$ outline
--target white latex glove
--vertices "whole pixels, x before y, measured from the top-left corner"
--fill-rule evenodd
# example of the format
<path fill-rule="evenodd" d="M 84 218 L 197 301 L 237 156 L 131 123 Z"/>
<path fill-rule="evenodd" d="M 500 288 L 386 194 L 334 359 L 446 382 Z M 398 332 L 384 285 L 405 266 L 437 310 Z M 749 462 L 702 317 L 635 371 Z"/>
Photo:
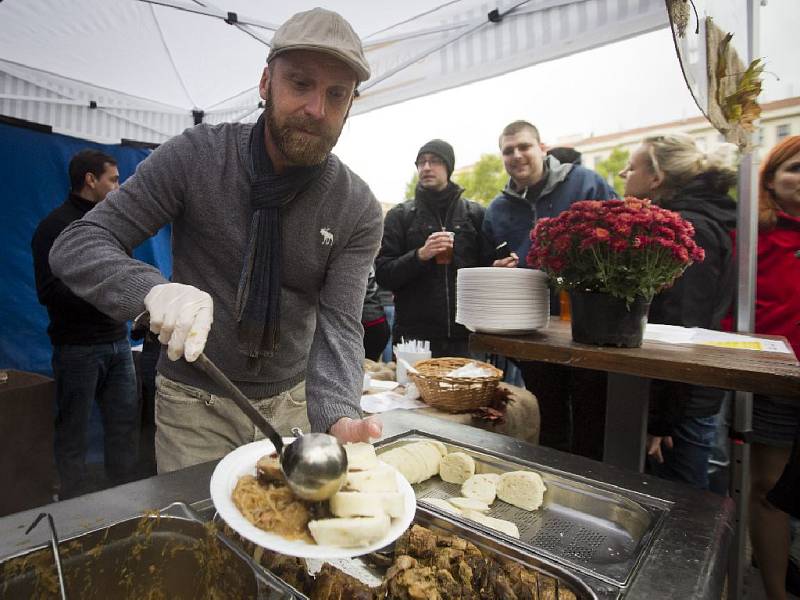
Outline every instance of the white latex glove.
<path fill-rule="evenodd" d="M 176 360 L 184 355 L 187 361 L 194 362 L 204 349 L 213 319 L 213 302 L 210 295 L 192 286 L 176 283 L 169 283 L 154 286 L 144 299 L 145 307 L 150 315 L 150 330 L 159 335 L 158 340 L 167 346 L 167 354 L 170 360 Z"/>

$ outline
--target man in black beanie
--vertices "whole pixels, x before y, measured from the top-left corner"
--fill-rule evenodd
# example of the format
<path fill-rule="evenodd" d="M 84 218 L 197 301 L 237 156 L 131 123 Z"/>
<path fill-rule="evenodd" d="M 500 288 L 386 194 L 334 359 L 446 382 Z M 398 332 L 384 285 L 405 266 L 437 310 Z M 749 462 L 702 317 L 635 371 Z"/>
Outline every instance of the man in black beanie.
<path fill-rule="evenodd" d="M 376 277 L 380 285 L 394 292 L 396 311 L 392 339 L 429 340 L 432 356 L 470 356 L 468 349 L 468 332 L 462 325 L 455 323 L 456 299 L 456 271 L 461 268 L 483 266 L 515 266 L 516 259 L 494 260 L 494 248 L 481 232 L 485 209 L 479 204 L 462 197 L 463 189 L 450 180 L 455 162 L 453 147 L 443 140 L 435 139 L 423 145 L 418 151 L 415 163 L 419 178 L 414 198 L 392 208 L 386 215 L 382 243 L 376 262 Z"/>

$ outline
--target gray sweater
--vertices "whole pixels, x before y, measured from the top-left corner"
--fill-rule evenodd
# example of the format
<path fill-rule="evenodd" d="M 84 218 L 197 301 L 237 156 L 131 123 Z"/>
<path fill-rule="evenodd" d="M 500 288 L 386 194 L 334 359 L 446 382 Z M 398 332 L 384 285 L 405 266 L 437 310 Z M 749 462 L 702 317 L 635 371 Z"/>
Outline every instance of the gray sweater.
<path fill-rule="evenodd" d="M 358 418 L 362 383 L 363 335 L 361 312 L 367 278 L 382 236 L 382 212 L 368 186 L 331 154 L 318 181 L 282 209 L 282 284 L 280 342 L 276 355 L 253 364 L 238 350 L 234 306 L 251 219 L 250 190 L 252 171 L 248 141 L 253 124 L 224 124 L 215 126 L 199 125 L 164 143 L 138 166 L 135 174 L 84 218 L 71 224 L 57 239 L 49 256 L 53 272 L 75 292 L 115 319 L 128 320 L 144 310 L 144 298 L 153 286 L 167 282 L 156 268 L 127 256 L 131 250 L 167 223 L 172 223 L 173 281 L 192 285 L 211 294 L 214 302 L 214 320 L 204 352 L 252 399 L 276 395 L 305 379 L 310 423 L 315 431 L 325 431 L 340 417 Z M 158 371 L 172 379 L 222 395 L 209 379 L 182 359 L 172 362 L 163 352 Z"/>

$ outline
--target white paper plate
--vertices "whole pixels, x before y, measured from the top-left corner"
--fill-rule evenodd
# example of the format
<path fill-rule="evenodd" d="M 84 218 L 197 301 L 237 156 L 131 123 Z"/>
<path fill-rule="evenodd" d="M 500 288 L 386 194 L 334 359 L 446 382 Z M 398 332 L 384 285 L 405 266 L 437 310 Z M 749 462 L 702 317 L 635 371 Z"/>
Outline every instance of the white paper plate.
<path fill-rule="evenodd" d="M 520 335 L 534 332 L 540 329 L 546 328 L 546 326 L 515 329 L 504 327 L 486 327 L 479 325 L 474 326 L 465 324 L 465 327 L 472 332 L 492 334 L 513 335 Z"/>
<path fill-rule="evenodd" d="M 522 335 L 526 333 L 532 333 L 541 329 L 546 329 L 548 324 L 545 320 L 541 325 L 522 327 L 516 327 L 500 326 L 496 327 L 488 326 L 482 324 L 462 323 L 462 325 L 474 333 L 488 333 L 502 335 Z"/>
<path fill-rule="evenodd" d="M 526 279 L 533 279 L 537 278 L 547 280 L 547 274 L 540 270 L 532 269 L 516 269 L 492 267 L 472 267 L 474 268 L 458 269 L 459 277 L 486 279 L 492 278 L 496 279 L 505 278 Z"/>
<path fill-rule="evenodd" d="M 369 553 L 384 547 L 402 535 L 410 525 L 414 517 L 416 509 L 415 495 L 409 483 L 400 473 L 396 472 L 398 490 L 404 495 L 404 512 L 402 517 L 393 519 L 388 533 L 385 537 L 370 545 L 354 548 L 343 548 L 338 546 L 320 545 L 299 540 L 290 540 L 258 528 L 247 520 L 233 503 L 232 493 L 240 477 L 248 474 L 256 475 L 255 464 L 262 456 L 274 452 L 274 445 L 269 440 L 261 440 L 240 447 L 225 456 L 217 465 L 211 478 L 210 487 L 211 498 L 219 515 L 229 526 L 246 539 L 258 545 L 282 554 L 298 557 L 322 559 L 347 558 Z M 285 443 L 290 443 L 293 438 L 285 438 Z"/>

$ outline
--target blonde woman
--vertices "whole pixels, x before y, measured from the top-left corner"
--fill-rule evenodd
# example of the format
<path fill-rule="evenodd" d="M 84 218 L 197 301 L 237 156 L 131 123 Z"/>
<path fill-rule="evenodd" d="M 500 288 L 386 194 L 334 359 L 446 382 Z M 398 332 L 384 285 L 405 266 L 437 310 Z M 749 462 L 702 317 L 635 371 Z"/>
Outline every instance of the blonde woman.
<path fill-rule="evenodd" d="M 649 199 L 664 208 L 675 211 L 695 227 L 695 241 L 705 250 L 705 260 L 690 266 L 671 288 L 664 290 L 652 300 L 648 320 L 652 323 L 718 329 L 733 300 L 735 289 L 735 270 L 731 232 L 736 226 L 736 206 L 727 191 L 737 182 L 730 149 L 727 145 L 711 155 L 701 151 L 689 136 L 675 134 L 647 137 L 631 156 L 629 164 L 619 175 L 625 179 L 625 195 Z M 716 417 L 725 396 L 725 391 L 674 382 L 653 381 L 651 388 L 647 451 L 650 470 L 660 477 L 683 482 L 707 490 L 709 483 L 707 469 L 716 434 Z"/>

